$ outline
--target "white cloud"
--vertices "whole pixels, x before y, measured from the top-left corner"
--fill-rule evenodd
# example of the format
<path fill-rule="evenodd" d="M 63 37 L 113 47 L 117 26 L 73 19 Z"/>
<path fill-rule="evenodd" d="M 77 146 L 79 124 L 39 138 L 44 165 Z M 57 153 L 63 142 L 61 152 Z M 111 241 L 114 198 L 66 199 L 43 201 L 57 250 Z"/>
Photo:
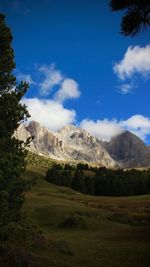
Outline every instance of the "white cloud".
<path fill-rule="evenodd" d="M 122 84 L 118 86 L 120 93 L 125 94 L 123 95 L 130 93 L 132 91 L 133 87 L 133 85 L 131 84 Z"/>
<path fill-rule="evenodd" d="M 38 71 L 44 74 L 44 78 L 42 82 L 40 84 L 40 91 L 42 95 L 48 95 L 52 89 L 55 85 L 60 85 L 60 84 L 63 79 L 63 77 L 60 71 L 55 69 L 55 65 L 52 64 L 48 66 L 47 65 L 43 65 L 39 67 Z"/>
<path fill-rule="evenodd" d="M 16 76 L 17 76 L 18 81 L 22 81 L 22 80 L 27 82 L 31 85 L 35 85 L 35 84 L 39 87 L 39 91 L 41 95 L 47 97 L 52 90 L 55 85 L 59 86 L 54 96 L 54 101 L 60 102 L 61 103 L 67 99 L 71 99 L 80 97 L 81 92 L 80 92 L 78 84 L 74 79 L 66 78 L 63 76 L 60 70 L 56 70 L 55 66 L 56 65 L 53 64 L 49 65 L 42 65 L 37 69 L 35 70 L 38 70 L 38 74 L 42 74 L 40 77 L 40 82 L 35 82 L 32 78 L 31 74 L 24 74 L 20 72 L 17 72 Z"/>
<path fill-rule="evenodd" d="M 64 77 L 61 73 L 61 71 L 55 69 L 55 65 L 51 64 L 50 66 L 43 65 L 38 69 L 39 71 L 40 72 L 44 74 L 44 78 L 42 82 L 40 84 L 40 90 L 41 94 L 46 96 L 47 95 L 49 94 L 55 85 L 59 85 L 60 87 L 56 93 L 55 94 L 54 99 L 59 102 L 63 102 L 64 100 L 74 98 L 78 98 L 80 95 L 79 87 L 77 82 L 75 80 L 68 78 L 64 78 Z"/>
<path fill-rule="evenodd" d="M 102 120 L 98 120 L 95 122 L 91 120 L 85 119 L 80 123 L 80 127 L 84 129 L 94 136 L 101 139 L 105 141 L 108 141 L 113 137 L 123 132 L 123 128 L 120 126 L 116 120 L 113 120 L 111 121 L 107 119 Z"/>
<path fill-rule="evenodd" d="M 42 100 L 35 98 L 24 98 L 22 101 L 22 103 L 26 105 L 29 112 L 31 116 L 30 120 L 34 120 L 39 122 L 42 126 L 44 126 L 53 131 L 56 131 L 60 129 L 64 126 L 68 124 L 74 123 L 76 118 L 76 112 L 73 110 L 69 110 L 64 108 L 62 104 L 59 103 L 52 100 Z"/>
<path fill-rule="evenodd" d="M 148 45 L 144 47 L 136 46 L 135 47 L 129 46 L 122 60 L 114 65 L 114 71 L 118 77 L 119 79 L 119 88 L 120 93 L 125 94 L 127 94 L 131 92 L 135 86 L 135 80 L 138 74 L 146 78 L 150 76 L 150 45 Z"/>
<path fill-rule="evenodd" d="M 28 85 L 35 85 L 36 84 L 35 80 L 34 82 L 30 74 L 28 74 L 18 73 L 16 76 L 18 81 L 26 81 L 26 82 L 30 84 Z"/>
<path fill-rule="evenodd" d="M 126 78 L 130 78 L 135 74 L 140 74 L 146 76 L 144 75 L 150 74 L 150 45 L 148 45 L 144 47 L 136 46 L 134 47 L 130 46 L 127 50 L 125 54 L 123 59 L 118 63 L 115 63 L 114 68 L 115 73 L 116 73 L 121 80 L 125 80 Z"/>
<path fill-rule="evenodd" d="M 79 87 L 77 82 L 75 80 L 71 79 L 65 79 L 62 83 L 60 89 L 56 92 L 55 96 L 55 100 L 59 102 L 62 102 L 67 99 L 72 98 L 78 98 L 80 95 Z"/>
<path fill-rule="evenodd" d="M 120 125 L 124 128 L 130 131 L 138 136 L 143 140 L 146 140 L 147 135 L 149 135 L 150 133 L 150 118 L 145 117 L 141 115 L 135 115 L 126 120 L 120 122 Z"/>
<path fill-rule="evenodd" d="M 41 77 L 39 78 L 44 80 L 40 84 L 38 84 L 40 88 L 40 92 L 42 96 L 48 96 L 49 92 L 52 90 L 55 85 L 59 85 L 59 88 L 55 94 L 53 98 L 49 99 L 43 98 L 25 98 L 21 101 L 26 105 L 31 116 L 30 120 L 38 121 L 41 125 L 46 127 L 53 131 L 57 131 L 66 125 L 69 124 L 75 123 L 76 119 L 76 114 L 75 110 L 66 109 L 63 104 L 64 99 L 78 98 L 80 95 L 79 87 L 77 82 L 75 80 L 63 77 L 60 71 L 55 69 L 54 65 L 45 66 L 47 65 L 43 65 L 37 70 L 44 75 L 44 79 Z M 25 75 L 19 73 L 17 76 L 19 80 L 25 80 L 31 84 L 36 84 L 32 79 L 31 75 Z"/>
<path fill-rule="evenodd" d="M 144 142 L 149 134 L 150 136 L 150 118 L 145 117 L 141 115 L 136 115 L 132 116 L 126 120 L 119 120 L 121 121 L 114 120 L 110 120 L 106 119 L 102 120 L 98 120 L 95 122 L 92 120 L 85 119 L 80 123 L 80 127 L 84 129 L 90 133 L 94 136 L 101 139 L 105 141 L 109 141 L 111 138 L 116 136 L 126 130 L 130 131 L 131 132 L 139 137 L 140 137 Z"/>
<path fill-rule="evenodd" d="M 107 119 L 94 121 L 93 120 L 85 119 L 81 122 L 79 126 L 84 129 L 92 135 L 104 141 L 109 141 L 110 139 L 127 130 L 133 133 L 139 137 L 144 141 L 146 141 L 147 136 L 150 135 L 150 118 L 143 116 L 139 114 L 132 116 L 126 120 L 118 120 L 114 119 L 110 120 Z M 23 98 L 22 103 L 26 105 L 29 112 L 31 116 L 30 121 L 33 120 L 37 121 L 43 126 L 53 131 L 57 131 L 66 125 L 70 124 L 74 124 L 76 121 L 76 112 L 73 110 L 66 109 L 62 104 L 56 101 L 52 100 L 43 100 L 36 98 Z"/>

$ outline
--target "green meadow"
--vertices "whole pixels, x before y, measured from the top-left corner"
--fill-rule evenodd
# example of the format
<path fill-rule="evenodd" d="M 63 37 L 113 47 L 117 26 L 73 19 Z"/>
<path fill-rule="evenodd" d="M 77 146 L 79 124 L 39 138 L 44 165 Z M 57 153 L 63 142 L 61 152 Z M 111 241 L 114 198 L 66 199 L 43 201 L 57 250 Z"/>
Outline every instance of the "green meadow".
<path fill-rule="evenodd" d="M 46 181 L 45 177 L 48 168 L 54 164 L 55 162 L 40 156 L 29 154 L 27 159 L 28 167 L 24 175 L 26 180 L 32 180 L 31 185 L 31 189 L 25 193 L 25 198 L 23 208 L 23 217 L 20 224 L 15 224 L 11 223 L 1 235 L 4 241 L 0 245 L 0 267 L 78 267 L 82 266 L 91 267 L 128 267 L 150 267 L 150 195 L 146 195 L 125 197 L 110 197 L 86 195 L 67 187 L 54 185 Z M 87 174 L 91 175 L 90 170 Z"/>
<path fill-rule="evenodd" d="M 34 178 L 34 184 L 31 189 L 25 196 L 24 211 L 27 217 L 27 224 L 32 226 L 38 230 L 39 234 L 36 241 L 31 249 L 36 257 L 38 254 L 39 260 L 39 266 L 77 266 L 97 267 L 110 266 L 118 267 L 123 266 L 150 266 L 150 195 L 126 197 L 105 197 L 85 195 L 66 187 L 62 187 L 49 183 L 45 179 L 47 168 L 39 165 L 38 167 L 29 167 L 25 174 L 27 178 Z"/>

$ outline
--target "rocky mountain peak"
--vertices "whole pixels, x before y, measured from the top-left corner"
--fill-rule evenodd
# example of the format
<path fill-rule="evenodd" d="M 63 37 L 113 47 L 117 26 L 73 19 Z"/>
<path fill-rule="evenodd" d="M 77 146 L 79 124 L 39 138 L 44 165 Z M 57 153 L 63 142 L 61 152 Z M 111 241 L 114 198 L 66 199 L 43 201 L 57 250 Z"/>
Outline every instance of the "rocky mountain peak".
<path fill-rule="evenodd" d="M 67 125 L 63 127 L 59 132 L 61 135 L 66 136 L 72 136 L 72 138 L 76 136 L 80 137 L 81 134 L 81 137 L 86 136 L 91 136 L 90 134 L 83 129 L 80 128 L 74 125 Z"/>
<path fill-rule="evenodd" d="M 128 131 L 126 131 L 111 139 L 113 140 L 109 141 L 111 142 L 105 142 L 104 146 L 113 159 L 119 162 L 120 166 L 129 167 L 143 167 L 150 166 L 150 150 L 144 143 L 141 139 L 134 134 Z"/>
<path fill-rule="evenodd" d="M 70 124 L 65 126 L 58 132 L 64 133 L 63 132 L 77 131 L 79 128 L 78 128 L 74 125 Z"/>
<path fill-rule="evenodd" d="M 34 136 L 34 139 L 29 149 L 34 152 L 46 155 L 52 158 L 64 160 L 75 160 L 89 162 L 94 162 L 102 166 L 111 167 L 115 167 L 116 163 L 111 157 L 105 149 L 101 145 L 100 141 L 85 131 L 72 125 L 65 126 L 61 131 L 54 133 L 43 127 L 38 123 L 34 121 L 29 123 L 28 127 L 24 127 L 24 131 L 20 131 L 20 127 L 18 130 L 17 136 L 20 139 L 25 137 L 25 131 L 30 136 Z"/>
<path fill-rule="evenodd" d="M 42 128 L 39 123 L 35 121 L 31 121 L 27 127 L 26 128 L 31 134 L 35 134 L 37 132 Z"/>
<path fill-rule="evenodd" d="M 113 138 L 112 138 L 111 142 L 112 140 L 117 138 L 118 140 L 119 138 L 122 139 L 120 138 L 125 139 L 132 140 L 134 142 L 138 142 L 144 145 L 146 145 L 144 143 L 139 137 L 127 130 L 125 131 Z"/>
<path fill-rule="evenodd" d="M 110 142 L 103 142 L 96 138 L 92 136 L 84 130 L 77 127 L 73 125 L 68 125 L 64 127 L 58 132 L 50 132 L 46 127 L 41 127 L 39 122 L 31 121 L 28 126 L 20 125 L 15 135 L 17 139 L 25 140 L 31 136 L 35 136 L 29 148 L 32 152 L 45 155 L 49 157 L 54 158 L 60 160 L 74 160 L 88 162 L 92 162 L 96 163 L 100 166 L 111 167 L 115 167 L 117 166 L 129 168 L 130 167 L 150 167 L 150 147 L 147 147 L 139 137 L 128 131 L 126 131 L 113 138 Z"/>

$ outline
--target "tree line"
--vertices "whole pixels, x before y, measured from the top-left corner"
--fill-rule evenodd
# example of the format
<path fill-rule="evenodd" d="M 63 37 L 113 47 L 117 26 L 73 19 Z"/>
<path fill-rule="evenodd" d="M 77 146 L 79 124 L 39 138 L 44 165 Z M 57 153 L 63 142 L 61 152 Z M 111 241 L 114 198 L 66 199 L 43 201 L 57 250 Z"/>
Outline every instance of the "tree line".
<path fill-rule="evenodd" d="M 46 180 L 57 185 L 62 186 L 66 186 L 83 193 L 92 195 L 103 196 L 126 196 L 135 195 L 150 194 L 150 170 L 139 171 L 134 169 L 130 170 L 126 170 L 120 169 L 116 170 L 108 169 L 104 167 L 100 168 L 94 168 L 92 175 L 91 174 L 91 170 L 79 169 L 79 165 L 76 169 L 68 169 L 64 168 L 60 169 L 57 169 L 57 164 L 47 171 Z"/>

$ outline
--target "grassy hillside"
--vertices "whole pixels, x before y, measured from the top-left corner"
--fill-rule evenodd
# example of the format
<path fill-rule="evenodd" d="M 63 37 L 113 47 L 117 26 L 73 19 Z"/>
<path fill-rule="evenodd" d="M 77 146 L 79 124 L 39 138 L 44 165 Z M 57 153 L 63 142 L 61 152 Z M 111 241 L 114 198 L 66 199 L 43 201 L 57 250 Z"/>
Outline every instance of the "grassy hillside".
<path fill-rule="evenodd" d="M 125 266 L 150 266 L 150 196 L 126 197 L 97 197 L 85 195 L 64 187 L 59 187 L 49 183 L 44 180 L 46 168 L 36 167 L 29 167 L 26 173 L 26 177 L 34 177 L 36 182 L 31 191 L 26 194 L 24 209 L 28 217 L 28 223 L 41 231 L 41 237 L 39 237 L 33 250 L 36 256 L 38 252 L 39 262 L 44 262 L 39 266 L 79 266 L 95 267 L 112 266 L 116 267 Z"/>
<path fill-rule="evenodd" d="M 9 230 L 4 228 L 3 236 L 4 242 L 0 244 L 0 267 L 83 267 L 116 267 L 125 266 L 138 267 L 150 267 L 150 195 L 131 197 L 98 197 L 83 194 L 66 187 L 57 186 L 46 181 L 45 176 L 48 167 L 57 162 L 46 158 L 29 153 L 27 160 L 28 162 L 28 168 L 25 174 L 25 179 L 34 179 L 34 184 L 29 192 L 25 193 L 25 200 L 23 210 L 25 216 L 20 225 L 10 225 Z M 9 232 L 9 239 L 6 237 Z"/>

